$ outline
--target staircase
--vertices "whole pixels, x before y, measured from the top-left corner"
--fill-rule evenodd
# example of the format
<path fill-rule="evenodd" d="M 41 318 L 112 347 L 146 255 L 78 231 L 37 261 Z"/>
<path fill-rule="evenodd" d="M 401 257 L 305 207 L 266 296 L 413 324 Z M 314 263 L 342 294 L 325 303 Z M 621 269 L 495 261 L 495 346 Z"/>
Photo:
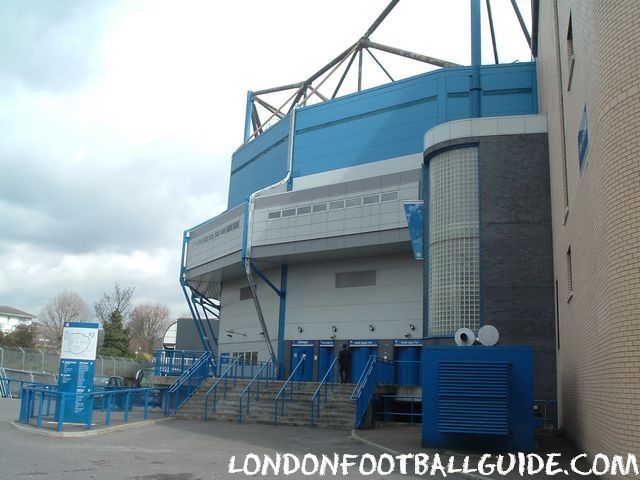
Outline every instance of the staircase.
<path fill-rule="evenodd" d="M 319 418 L 314 419 L 317 427 L 349 430 L 353 428 L 355 415 L 355 404 L 349 399 L 355 385 L 350 384 L 344 385 L 339 384 L 334 386 L 333 394 L 329 387 L 328 402 L 322 401 Z M 305 382 L 300 384 L 300 392 L 295 386 L 293 400 L 289 400 L 288 389 L 284 416 L 279 412 L 277 425 L 310 426 L 310 400 L 320 383 L 314 382 Z M 274 418 L 274 397 L 283 385 L 284 381 L 273 380 L 269 382 L 269 389 L 261 389 L 259 401 L 255 400 L 255 386 L 252 392 L 250 414 L 246 415 L 246 396 L 243 402 L 242 423 L 258 423 L 273 424 Z M 248 383 L 248 379 L 238 379 L 235 388 L 231 379 L 228 383 L 226 400 L 223 396 L 222 384 L 218 386 L 217 407 L 214 413 L 212 408 L 213 400 L 212 394 L 209 399 L 209 410 L 208 417 L 212 420 L 222 420 L 238 422 L 239 396 Z M 176 418 L 204 420 L 204 396 L 215 380 L 207 379 L 198 390 L 176 413 Z"/>

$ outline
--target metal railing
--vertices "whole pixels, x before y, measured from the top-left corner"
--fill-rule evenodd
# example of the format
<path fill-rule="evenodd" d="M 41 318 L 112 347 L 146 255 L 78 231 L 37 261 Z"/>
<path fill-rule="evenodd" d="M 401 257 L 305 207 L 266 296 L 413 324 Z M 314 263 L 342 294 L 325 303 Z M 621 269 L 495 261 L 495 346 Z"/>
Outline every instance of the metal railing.
<path fill-rule="evenodd" d="M 191 365 L 168 389 L 168 394 L 169 398 L 165 405 L 165 413 L 174 414 L 195 392 L 202 384 L 214 371 L 215 366 L 213 360 L 211 352 L 208 351 L 201 354 L 198 360 Z"/>
<path fill-rule="evenodd" d="M 409 423 L 420 423 L 422 418 L 422 412 L 421 408 L 422 402 L 422 397 L 413 395 L 376 395 L 376 399 L 382 400 L 382 410 L 375 409 L 374 415 L 382 417 L 385 422 L 396 417 L 409 417 Z M 389 403 L 392 403 L 409 405 L 409 411 L 399 411 L 396 409 L 389 410 Z M 420 404 L 420 409 L 416 409 L 416 404 Z"/>
<path fill-rule="evenodd" d="M 204 352 L 203 351 L 185 350 L 156 350 L 154 356 L 154 374 L 157 376 L 180 376 L 187 370 L 199 359 Z"/>
<path fill-rule="evenodd" d="M 335 386 L 334 378 L 336 378 L 334 370 L 336 364 L 339 358 L 335 357 L 319 384 L 310 401 L 310 426 L 315 427 L 315 417 L 320 418 L 320 410 L 322 397 L 321 392 L 324 386 L 324 400 L 326 404 L 328 401 L 328 389 L 330 384 L 332 394 L 334 391 L 334 384 Z"/>
<path fill-rule="evenodd" d="M 23 371 L 37 373 L 44 373 L 57 374 L 60 362 L 60 349 L 28 348 L 4 346 L 0 348 L 0 368 L 5 368 L 9 370 Z M 95 374 L 100 375 L 130 377 L 134 377 L 137 371 L 141 369 L 149 366 L 149 362 L 136 360 L 131 358 L 105 356 L 97 355 L 95 363 Z"/>
<path fill-rule="evenodd" d="M 215 413 L 217 406 L 217 397 L 218 387 L 222 381 L 223 385 L 223 398 L 227 399 L 227 389 L 228 379 L 232 377 L 234 388 L 237 384 L 239 363 L 242 357 L 238 356 L 232 361 L 224 372 L 217 379 L 204 395 L 204 419 L 208 420 L 208 413 L 209 399 L 212 393 L 213 395 L 213 412 Z M 244 370 L 244 363 L 242 366 L 242 370 Z M 222 360 L 219 364 L 222 365 Z"/>
<path fill-rule="evenodd" d="M 2 376 L 0 379 L 0 398 L 19 398 L 23 388 L 26 385 L 48 385 L 40 383 L 26 380 L 16 379 L 11 378 L 7 376 Z"/>
<path fill-rule="evenodd" d="M 275 379 L 275 363 L 273 358 L 272 358 L 263 364 L 256 374 L 243 390 L 240 395 L 239 400 L 238 422 L 242 424 L 243 405 L 243 401 L 246 396 L 246 415 L 250 416 L 251 396 L 251 391 L 255 383 L 256 387 L 255 398 L 259 402 L 261 379 L 264 379 L 264 385 L 267 390 L 269 386 L 269 381 Z"/>
<path fill-rule="evenodd" d="M 553 429 L 558 429 L 557 406 L 557 400 L 534 400 L 534 416 L 536 428 Z"/>
<path fill-rule="evenodd" d="M 305 353 L 292 370 L 290 375 L 274 398 L 274 425 L 277 425 L 278 411 L 278 403 L 280 399 L 282 404 L 280 414 L 285 416 L 286 390 L 287 386 L 290 386 L 290 400 L 293 400 L 294 385 L 297 379 L 297 386 L 298 392 L 300 391 L 301 379 L 301 375 L 297 375 L 297 373 L 306 360 L 306 356 Z"/>
<path fill-rule="evenodd" d="M 377 359 L 375 355 L 371 355 L 365 367 L 351 396 L 351 400 L 356 402 L 356 414 L 354 426 L 355 430 L 359 428 L 378 384 L 393 384 L 394 378 L 394 367 L 393 362 Z"/>
<path fill-rule="evenodd" d="M 104 410 L 104 425 L 109 426 L 113 420 L 112 415 L 113 411 L 122 411 L 122 422 L 127 423 L 130 419 L 130 415 L 135 407 L 142 406 L 142 419 L 148 420 L 151 407 L 166 414 L 166 409 L 160 408 L 166 400 L 166 389 L 152 388 L 126 389 L 114 389 L 83 393 L 58 391 L 55 385 L 34 384 L 24 386 L 21 391 L 21 400 L 19 421 L 24 424 L 30 424 L 35 418 L 35 427 L 42 428 L 44 422 L 55 425 L 58 432 L 62 431 L 65 420 L 65 410 L 70 406 L 74 406 L 81 402 L 86 404 L 86 415 L 83 423 L 89 431 L 100 421 L 94 414 L 94 410 Z"/>

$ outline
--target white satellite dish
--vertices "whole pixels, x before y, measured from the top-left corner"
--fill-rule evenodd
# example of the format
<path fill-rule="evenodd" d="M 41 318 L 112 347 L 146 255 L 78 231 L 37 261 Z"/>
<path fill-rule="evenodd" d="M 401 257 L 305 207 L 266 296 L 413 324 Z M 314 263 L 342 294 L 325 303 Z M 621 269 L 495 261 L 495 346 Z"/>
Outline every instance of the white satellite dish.
<path fill-rule="evenodd" d="M 455 341 L 458 346 L 468 346 L 472 345 L 475 341 L 475 335 L 473 331 L 467 328 L 460 328 L 455 334 Z"/>
<path fill-rule="evenodd" d="M 478 333 L 478 339 L 481 344 L 485 346 L 495 346 L 499 339 L 499 333 L 495 326 L 490 325 L 486 325 L 481 327 Z"/>

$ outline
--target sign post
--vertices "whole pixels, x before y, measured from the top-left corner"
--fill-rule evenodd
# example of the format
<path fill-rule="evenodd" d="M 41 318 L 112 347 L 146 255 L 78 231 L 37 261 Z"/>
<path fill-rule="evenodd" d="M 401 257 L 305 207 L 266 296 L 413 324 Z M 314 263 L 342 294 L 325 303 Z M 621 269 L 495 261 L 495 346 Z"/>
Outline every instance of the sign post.
<path fill-rule="evenodd" d="M 94 375 L 99 325 L 95 323 L 66 322 L 64 326 L 60 359 L 58 382 L 58 391 L 65 400 L 57 407 L 63 409 L 63 417 L 65 422 L 87 423 L 92 413 L 93 400 L 82 394 L 91 393 L 94 387 Z M 58 416 L 61 410 L 57 410 Z"/>

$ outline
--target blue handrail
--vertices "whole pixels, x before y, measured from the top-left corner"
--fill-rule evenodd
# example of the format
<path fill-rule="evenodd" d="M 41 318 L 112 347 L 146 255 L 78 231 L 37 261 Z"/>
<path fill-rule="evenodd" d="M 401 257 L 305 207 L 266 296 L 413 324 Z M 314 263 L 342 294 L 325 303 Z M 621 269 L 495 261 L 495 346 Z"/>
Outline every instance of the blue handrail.
<path fill-rule="evenodd" d="M 201 357 L 203 351 L 185 350 L 156 350 L 154 357 L 154 375 L 159 376 L 163 375 L 170 376 L 182 375 L 187 370 Z"/>
<path fill-rule="evenodd" d="M 54 420 L 57 424 L 57 430 L 62 431 L 64 422 L 65 406 L 70 403 L 75 405 L 80 398 L 87 406 L 87 415 L 85 420 L 86 428 L 91 429 L 93 425 L 93 409 L 100 409 L 99 405 L 106 405 L 105 420 L 105 426 L 110 425 L 114 402 L 116 406 L 120 406 L 123 412 L 123 422 L 129 422 L 129 414 L 135 403 L 136 396 L 143 407 L 143 418 L 148 420 L 149 407 L 162 405 L 158 402 L 154 406 L 149 403 L 158 398 L 165 400 L 167 389 L 152 388 L 120 389 L 81 393 L 58 391 L 56 385 L 37 384 L 22 387 L 19 421 L 27 425 L 32 418 L 36 417 L 36 425 L 39 429 L 42 425 L 42 419 L 53 416 Z M 162 411 L 167 415 L 166 409 Z"/>
<path fill-rule="evenodd" d="M 351 400 L 356 402 L 356 414 L 354 428 L 358 429 L 363 419 L 370 401 L 375 391 L 375 388 L 378 383 L 391 383 L 393 380 L 393 363 L 378 360 L 375 355 L 371 355 L 365 367 L 351 396 Z M 384 364 L 382 368 L 378 366 Z"/>
<path fill-rule="evenodd" d="M 239 399 L 239 403 L 238 422 L 242 424 L 243 400 L 247 395 L 246 412 L 247 417 L 250 413 L 251 391 L 253 384 L 257 382 L 256 395 L 256 401 L 259 401 L 260 389 L 260 380 L 263 376 L 262 373 L 266 370 L 266 375 L 264 375 L 265 383 L 265 388 L 268 388 L 269 380 L 274 378 L 274 360 L 273 356 L 269 361 L 265 362 L 241 393 Z"/>
<path fill-rule="evenodd" d="M 213 412 L 215 413 L 217 405 L 217 389 L 220 382 L 224 380 L 223 398 L 226 399 L 227 395 L 227 379 L 233 375 L 234 387 L 237 383 L 237 372 L 239 361 L 243 357 L 237 356 L 225 371 L 213 384 L 205 394 L 204 398 L 205 402 L 204 407 L 204 419 L 208 420 L 208 411 L 209 397 L 213 391 Z"/>
<path fill-rule="evenodd" d="M 2 384 L 2 388 L 0 388 L 0 398 L 13 398 L 14 393 L 11 388 L 11 384 L 19 384 L 18 391 L 19 395 L 22 389 L 25 385 L 33 385 L 40 386 L 53 385 L 51 384 L 44 384 L 40 382 L 36 382 L 24 380 L 14 379 L 7 377 L 0 377 L 0 384 Z"/>
<path fill-rule="evenodd" d="M 318 401 L 317 402 L 317 416 L 319 419 L 320 413 L 321 396 L 320 393 L 323 386 L 325 387 L 324 394 L 324 399 L 326 404 L 328 401 L 328 388 L 329 384 L 328 380 L 331 379 L 330 385 L 331 385 L 332 394 L 334 390 L 334 386 L 335 382 L 333 380 L 335 377 L 333 370 L 338 359 L 336 356 L 331 364 L 327 370 L 319 385 L 313 395 L 310 402 L 310 424 L 312 428 L 314 425 L 314 402 Z"/>
<path fill-rule="evenodd" d="M 276 396 L 274 398 L 274 425 L 277 425 L 278 411 L 278 402 L 281 397 L 282 401 L 281 415 L 285 415 L 285 405 L 286 397 L 285 393 L 286 389 L 289 384 L 291 385 L 290 392 L 290 400 L 293 400 L 294 377 L 299 369 L 304 363 L 306 359 L 306 355 L 304 353 L 301 358 L 291 372 L 290 376 L 287 379 Z M 298 376 L 297 380 L 298 382 L 298 391 L 300 391 L 301 376 Z"/>
<path fill-rule="evenodd" d="M 168 389 L 168 396 L 175 395 L 174 407 L 170 408 L 168 402 L 166 406 L 169 409 L 170 413 L 174 413 L 178 411 L 181 406 L 191 397 L 208 377 L 210 373 L 215 367 L 212 361 L 212 355 L 209 351 L 202 353 L 199 359 L 172 384 Z"/>

